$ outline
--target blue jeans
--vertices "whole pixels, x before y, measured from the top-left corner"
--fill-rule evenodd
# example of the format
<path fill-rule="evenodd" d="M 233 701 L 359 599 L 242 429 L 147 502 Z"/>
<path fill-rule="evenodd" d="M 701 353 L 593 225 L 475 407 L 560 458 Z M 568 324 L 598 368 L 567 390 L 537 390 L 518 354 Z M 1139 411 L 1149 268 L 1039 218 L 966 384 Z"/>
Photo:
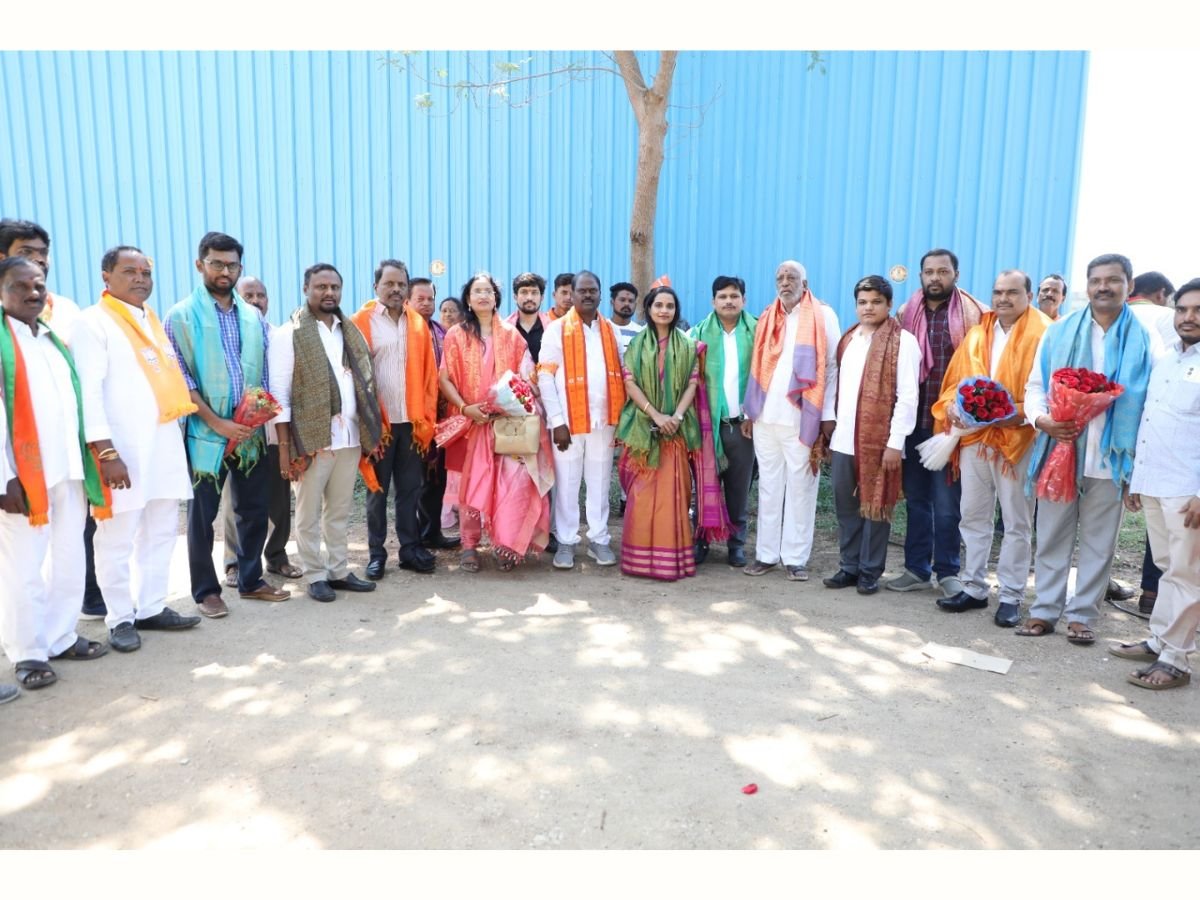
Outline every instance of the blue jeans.
<path fill-rule="evenodd" d="M 902 481 L 907 511 L 907 526 L 904 551 L 906 568 L 913 574 L 923 579 L 929 579 L 932 570 L 941 578 L 958 575 L 960 568 L 960 513 L 961 483 L 956 480 L 948 484 L 949 468 L 942 471 L 929 471 L 921 464 L 917 446 L 932 436 L 931 430 L 918 427 L 906 440 L 902 472 Z"/>

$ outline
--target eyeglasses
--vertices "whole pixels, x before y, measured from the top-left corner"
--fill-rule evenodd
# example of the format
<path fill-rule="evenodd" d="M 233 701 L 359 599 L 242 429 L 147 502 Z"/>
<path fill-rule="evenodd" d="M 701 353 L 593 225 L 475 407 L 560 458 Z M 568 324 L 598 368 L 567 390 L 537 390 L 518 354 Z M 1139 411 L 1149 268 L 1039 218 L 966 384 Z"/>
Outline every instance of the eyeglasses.
<path fill-rule="evenodd" d="M 227 272 L 231 274 L 236 273 L 241 267 L 241 262 L 236 262 L 226 263 L 209 259 L 204 259 L 204 264 L 217 273 Z"/>

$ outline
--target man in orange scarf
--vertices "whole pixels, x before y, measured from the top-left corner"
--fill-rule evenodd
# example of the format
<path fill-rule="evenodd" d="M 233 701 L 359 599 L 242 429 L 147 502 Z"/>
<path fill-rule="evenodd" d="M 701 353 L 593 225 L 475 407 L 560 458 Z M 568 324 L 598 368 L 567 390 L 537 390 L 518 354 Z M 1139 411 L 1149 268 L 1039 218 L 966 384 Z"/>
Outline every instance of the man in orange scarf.
<path fill-rule="evenodd" d="M 836 350 L 841 333 L 835 311 L 810 294 L 803 265 L 790 259 L 780 264 L 776 273 L 777 296 L 758 320 L 743 408 L 742 434 L 753 439 L 759 470 L 759 486 L 756 557 L 743 571 L 746 575 L 761 576 L 782 562 L 789 580 L 806 581 L 809 576 L 807 565 L 812 548 L 818 482 L 812 453 L 822 435 L 826 441 L 833 431 L 837 372 Z"/>
<path fill-rule="evenodd" d="M 980 323 L 969 330 L 953 356 L 943 379 L 941 395 L 931 408 L 936 431 L 946 428 L 945 423 L 967 428 L 958 415 L 956 397 L 961 381 L 970 377 L 986 377 L 1003 385 L 1014 399 L 1015 413 L 1009 418 L 962 435 L 953 464 L 959 469 L 961 487 L 960 530 L 965 550 L 962 590 L 954 596 L 940 598 L 936 604 L 948 613 L 988 607 L 987 565 L 993 538 L 993 515 L 998 499 L 1005 528 L 997 568 L 1000 591 L 995 623 L 1003 628 L 1018 625 L 1030 564 L 1033 502 L 1025 493 L 1025 474 L 1035 431 L 1024 418 L 1024 388 L 1049 319 L 1034 306 L 1030 276 L 1014 269 L 999 273 L 992 290 L 992 311 L 984 313 Z"/>
<path fill-rule="evenodd" d="M 27 690 L 50 686 L 57 678 L 49 659 L 96 659 L 107 651 L 102 644 L 79 637 L 75 630 L 84 584 L 83 531 L 88 502 L 103 505 L 102 488 L 93 463 L 83 445 L 81 392 L 71 356 L 64 345 L 38 318 L 45 306 L 46 290 L 43 269 L 24 258 L 0 259 L 0 400 L 0 482 L 4 490 L 0 500 L 0 643 L 15 667 L 17 679 Z"/>
<path fill-rule="evenodd" d="M 579 489 L 581 481 L 586 483 L 586 511 L 588 527 L 588 555 L 603 567 L 616 564 L 607 524 L 615 427 L 625 400 L 619 335 L 610 321 L 599 313 L 600 281 L 593 273 L 583 270 L 575 275 L 572 285 L 573 306 L 569 312 L 545 328 L 537 377 L 553 442 L 556 491 L 552 521 L 558 545 L 553 563 L 556 568 L 572 569 L 579 536 Z"/>
<path fill-rule="evenodd" d="M 133 246 L 117 246 L 104 254 L 100 270 L 106 288 L 99 302 L 82 313 L 71 343 L 83 387 L 85 439 L 101 460 L 101 473 L 112 488 L 111 516 L 99 519 L 94 541 L 97 577 L 107 603 L 106 621 L 113 649 L 128 653 L 141 647 L 140 631 L 188 629 L 201 622 L 199 616 L 183 616 L 166 606 L 171 559 L 178 532 L 179 504 L 194 496 L 179 419 L 195 411 L 183 374 L 161 323 L 147 302 L 153 290 L 152 265 L 145 255 Z"/>
<path fill-rule="evenodd" d="M 422 546 L 418 509 L 424 482 L 424 453 L 428 450 L 436 421 L 437 375 L 432 339 L 425 318 L 408 304 L 409 274 L 403 261 L 386 258 L 376 268 L 374 282 L 377 301 L 351 317 L 370 347 L 378 397 L 390 429 L 390 440 L 374 468 L 381 491 L 367 493 L 369 561 L 364 573 L 372 580 L 382 579 L 385 570 L 389 488 L 394 486 L 395 524 L 401 568 L 428 574 L 435 569 L 435 556 Z"/>

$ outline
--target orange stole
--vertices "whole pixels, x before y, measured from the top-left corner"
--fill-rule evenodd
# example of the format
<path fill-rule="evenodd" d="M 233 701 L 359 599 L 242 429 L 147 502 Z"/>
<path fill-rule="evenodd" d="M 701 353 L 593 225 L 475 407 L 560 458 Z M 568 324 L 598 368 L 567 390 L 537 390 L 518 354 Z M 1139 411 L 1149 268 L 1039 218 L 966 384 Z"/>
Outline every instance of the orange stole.
<path fill-rule="evenodd" d="M 35 527 L 49 524 L 49 502 L 33 406 L 23 354 L 11 324 L 5 316 L 2 325 L 9 330 L 14 356 L 14 376 L 13 395 L 6 398 L 8 403 L 13 404 L 13 422 L 11 438 L 17 478 L 26 495 L 29 523 Z"/>
<path fill-rule="evenodd" d="M 767 308 L 759 319 L 756 329 L 754 347 L 752 351 L 750 376 L 760 387 L 765 400 L 774 371 L 785 349 L 792 353 L 792 348 L 783 348 L 788 312 L 784 310 L 782 302 L 777 298 Z M 800 317 L 795 337 L 796 344 L 809 343 L 815 348 L 815 373 L 812 383 L 802 391 L 802 396 L 809 401 L 819 414 L 823 410 L 827 344 L 825 324 L 819 301 L 807 289 L 798 302 Z"/>
<path fill-rule="evenodd" d="M 585 434 L 591 431 L 588 394 L 586 350 L 583 323 L 576 310 L 572 309 L 564 318 L 562 334 L 565 384 L 567 392 L 567 406 L 570 434 Z M 605 362 L 608 392 L 608 425 L 616 425 L 626 399 L 619 355 L 613 330 L 605 318 L 597 313 Z"/>
<path fill-rule="evenodd" d="M 424 453 L 428 451 L 436 423 L 437 396 L 438 392 L 437 373 L 431 334 L 426 320 L 407 304 L 404 308 L 407 324 L 405 380 L 405 404 L 413 430 L 414 444 Z M 373 353 L 373 346 L 371 326 L 372 308 L 375 304 L 366 305 L 351 317 L 351 321 L 357 326 Z M 386 430 L 391 430 L 381 401 L 381 412 Z"/>

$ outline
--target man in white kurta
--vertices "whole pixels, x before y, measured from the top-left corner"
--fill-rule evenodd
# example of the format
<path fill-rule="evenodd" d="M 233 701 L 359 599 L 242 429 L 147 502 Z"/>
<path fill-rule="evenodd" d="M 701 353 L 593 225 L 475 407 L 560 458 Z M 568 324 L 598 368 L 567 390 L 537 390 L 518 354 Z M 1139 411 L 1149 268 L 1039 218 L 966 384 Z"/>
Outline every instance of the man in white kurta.
<path fill-rule="evenodd" d="M 598 279 L 588 271 L 575 274 L 572 311 L 549 324 L 541 341 L 538 382 L 554 447 L 556 493 L 553 519 L 558 545 L 553 564 L 557 568 L 573 568 L 575 547 L 580 541 L 579 487 L 582 482 L 586 484 L 588 555 L 603 567 L 616 564 L 607 524 L 615 426 L 624 398 L 623 389 L 618 389 L 623 352 L 617 330 L 599 313 L 600 287 Z M 564 355 L 564 333 L 569 327 L 568 341 L 581 334 L 585 365 L 579 366 L 569 353 Z M 567 386 L 582 386 L 586 392 L 586 403 L 575 403 Z M 609 379 L 610 368 L 614 367 L 616 378 Z"/>
<path fill-rule="evenodd" d="M 153 312 L 144 307 L 153 287 L 150 261 L 138 250 L 122 247 L 107 252 L 101 266 L 107 294 L 122 305 L 147 342 L 135 347 L 103 300 L 82 313 L 72 341 L 84 394 L 85 432 L 88 443 L 102 448 L 109 441 L 126 468 L 129 486 L 112 491 L 112 517 L 98 520 L 95 538 L 96 575 L 107 604 L 106 622 L 113 648 L 127 653 L 140 647 L 139 630 L 181 630 L 199 624 L 199 616 L 182 616 L 166 607 L 171 559 L 179 531 L 179 503 L 191 499 L 192 491 L 179 419 L 161 420 L 159 403 L 137 355 L 158 354 L 158 360 L 151 364 L 178 368 L 169 340 L 150 325 Z M 180 372 L 181 392 L 187 393 Z"/>
<path fill-rule="evenodd" d="M 833 433 L 837 375 L 836 351 L 841 334 L 835 311 L 809 294 L 806 272 L 802 264 L 790 260 L 780 264 L 776 274 L 778 313 L 784 317 L 782 352 L 764 392 L 752 375 L 743 404 L 747 419 L 741 424 L 744 435 L 752 436 L 759 470 L 758 514 L 755 559 L 744 570 L 745 575 L 760 576 L 782 562 L 790 580 L 805 581 L 809 576 L 807 565 L 812 548 L 819 477 L 811 467 L 811 454 L 817 438 L 817 426 L 827 439 Z M 811 301 L 817 328 L 824 326 L 825 362 L 822 409 L 804 411 L 788 395 L 796 373 L 794 365 L 802 304 Z M 775 319 L 771 304 L 756 325 L 755 353 L 772 336 L 767 333 Z M 819 424 L 808 420 L 819 416 Z"/>
<path fill-rule="evenodd" d="M 46 524 L 32 525 L 27 512 L 28 494 L 19 479 L 14 447 L 16 436 L 7 426 L 23 384 L 16 379 L 17 365 L 0 380 L 0 411 L 5 423 L 5 439 L 0 461 L 0 483 L 5 491 L 0 497 L 0 611 L 0 643 L 17 671 L 18 680 L 28 689 L 48 686 L 57 679 L 48 661 L 53 658 L 93 659 L 106 652 L 102 645 L 79 638 L 75 628 L 82 600 L 84 579 L 83 532 L 87 506 L 83 452 L 79 437 L 79 405 L 73 384 L 70 361 L 51 337 L 50 329 L 36 320 L 44 307 L 46 291 L 41 267 L 16 258 L 0 261 L 0 295 L 5 313 L 0 322 L 23 359 L 24 385 L 28 388 L 36 433 L 36 441 L 48 503 Z M 12 397 L 8 393 L 8 378 L 14 379 Z"/>

